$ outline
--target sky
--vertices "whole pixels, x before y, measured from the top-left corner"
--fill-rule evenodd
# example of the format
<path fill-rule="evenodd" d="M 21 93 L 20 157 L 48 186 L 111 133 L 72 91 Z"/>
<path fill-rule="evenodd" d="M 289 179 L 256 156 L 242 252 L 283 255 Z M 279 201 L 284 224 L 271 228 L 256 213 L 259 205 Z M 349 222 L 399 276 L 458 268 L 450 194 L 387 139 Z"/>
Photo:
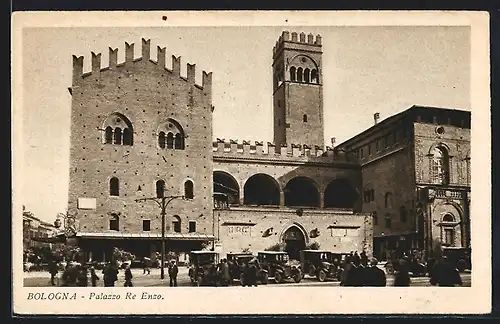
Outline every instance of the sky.
<path fill-rule="evenodd" d="M 23 137 L 22 149 L 24 154 L 21 196 L 24 205 L 40 219 L 52 222 L 60 212 L 66 212 L 69 176 L 69 149 L 71 98 L 67 88 L 71 86 L 72 70 L 72 55 L 84 56 L 84 71 L 90 71 L 91 52 L 102 53 L 102 67 L 108 66 L 108 47 L 118 48 L 118 62 L 124 62 L 125 42 L 135 43 L 135 57 L 141 57 L 141 38 L 151 39 L 151 58 L 156 59 L 156 46 L 167 48 L 167 69 L 171 66 L 171 55 L 181 56 L 181 75 L 186 75 L 186 63 L 196 64 L 197 83 L 201 84 L 201 71 L 213 72 L 213 138 L 272 141 L 272 48 L 283 30 L 318 34 L 322 35 L 323 49 L 324 131 L 326 144 L 333 137 L 340 143 L 373 125 L 373 113 L 380 113 L 381 120 L 415 105 L 423 105 L 470 110 L 470 27 L 304 27 L 273 27 L 187 27 L 113 28 L 27 28 L 23 30 L 22 49 L 23 77 L 22 81 L 23 111 L 22 129 Z"/>

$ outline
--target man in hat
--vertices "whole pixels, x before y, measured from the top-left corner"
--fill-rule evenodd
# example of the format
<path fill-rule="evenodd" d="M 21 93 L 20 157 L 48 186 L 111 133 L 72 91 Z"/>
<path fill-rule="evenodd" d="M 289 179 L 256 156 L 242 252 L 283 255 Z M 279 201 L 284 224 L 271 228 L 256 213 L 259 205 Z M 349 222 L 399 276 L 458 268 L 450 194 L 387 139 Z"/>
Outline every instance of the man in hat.
<path fill-rule="evenodd" d="M 169 265 L 168 271 L 170 282 L 170 286 L 173 287 L 177 287 L 177 281 L 178 267 L 176 264 L 175 260 L 171 260 L 170 264 Z"/>
<path fill-rule="evenodd" d="M 363 286 L 380 287 L 385 287 L 386 285 L 386 275 L 384 271 L 377 266 L 378 262 L 377 258 L 372 258 L 370 262 L 370 265 L 366 267 L 363 271 L 364 278 L 363 279 Z"/>

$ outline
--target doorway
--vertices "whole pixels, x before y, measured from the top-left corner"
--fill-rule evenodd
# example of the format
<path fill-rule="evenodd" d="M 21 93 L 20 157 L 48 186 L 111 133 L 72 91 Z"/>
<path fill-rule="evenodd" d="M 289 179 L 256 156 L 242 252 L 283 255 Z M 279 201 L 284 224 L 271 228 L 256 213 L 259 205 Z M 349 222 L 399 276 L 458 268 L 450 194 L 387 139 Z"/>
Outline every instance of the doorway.
<path fill-rule="evenodd" d="M 296 260 L 300 260 L 300 251 L 305 249 L 306 244 L 305 237 L 302 231 L 296 226 L 292 226 L 284 232 L 283 236 L 283 240 L 285 244 L 285 250 L 288 254 L 290 259 Z"/>

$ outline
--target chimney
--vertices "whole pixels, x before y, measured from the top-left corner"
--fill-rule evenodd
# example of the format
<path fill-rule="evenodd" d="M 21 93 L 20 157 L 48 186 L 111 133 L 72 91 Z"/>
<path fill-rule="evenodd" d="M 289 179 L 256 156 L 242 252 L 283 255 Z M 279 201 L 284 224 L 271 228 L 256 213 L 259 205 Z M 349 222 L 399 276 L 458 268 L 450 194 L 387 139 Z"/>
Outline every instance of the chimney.
<path fill-rule="evenodd" d="M 378 112 L 374 114 L 374 124 L 377 124 L 379 119 L 380 119 L 380 115 Z"/>

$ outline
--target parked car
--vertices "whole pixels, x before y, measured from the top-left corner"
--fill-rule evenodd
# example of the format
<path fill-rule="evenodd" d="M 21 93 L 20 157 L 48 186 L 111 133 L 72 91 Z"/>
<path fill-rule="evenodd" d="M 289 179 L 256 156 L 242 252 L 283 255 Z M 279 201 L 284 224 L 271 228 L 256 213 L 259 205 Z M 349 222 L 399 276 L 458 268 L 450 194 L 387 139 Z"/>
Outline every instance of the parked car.
<path fill-rule="evenodd" d="M 212 251 L 192 251 L 190 255 L 190 261 L 191 265 L 188 272 L 192 284 L 199 286 L 217 286 L 220 281 L 217 274 L 217 265 L 219 261 L 219 253 Z"/>
<path fill-rule="evenodd" d="M 274 278 L 275 282 L 280 283 L 284 282 L 288 279 L 293 279 L 297 283 L 301 281 L 302 277 L 302 273 L 299 261 L 289 259 L 288 253 L 284 252 L 270 251 L 265 251 L 263 252 L 258 252 L 258 260 L 262 269 L 266 270 L 269 278 Z"/>
<path fill-rule="evenodd" d="M 242 284 L 240 285 L 245 285 L 244 269 L 252 260 L 257 268 L 257 276 L 258 280 L 263 284 L 268 284 L 268 271 L 262 268 L 259 262 L 254 262 L 258 260 L 253 254 L 249 253 L 228 253 L 226 258 L 228 263 L 231 277 L 232 281 L 237 280 Z"/>
<path fill-rule="evenodd" d="M 300 250 L 300 256 L 301 268 L 303 276 L 307 275 L 311 277 L 316 277 L 318 281 L 323 282 L 328 279 L 340 279 L 340 265 L 341 259 L 338 255 L 334 254 L 330 251 L 312 250 Z"/>

